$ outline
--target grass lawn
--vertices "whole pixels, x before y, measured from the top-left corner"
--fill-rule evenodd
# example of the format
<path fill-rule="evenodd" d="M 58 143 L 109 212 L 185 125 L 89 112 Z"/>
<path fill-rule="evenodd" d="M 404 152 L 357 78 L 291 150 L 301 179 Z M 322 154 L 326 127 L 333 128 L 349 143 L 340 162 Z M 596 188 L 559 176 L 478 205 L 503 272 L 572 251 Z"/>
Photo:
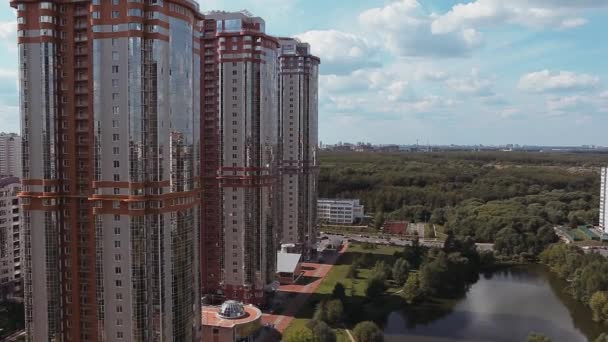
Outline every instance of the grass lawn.
<path fill-rule="evenodd" d="M 441 240 L 445 240 L 447 238 L 447 234 L 445 234 L 444 229 L 444 227 L 440 225 L 436 225 L 437 234 L 436 238 Z"/>
<path fill-rule="evenodd" d="M 425 229 L 424 238 L 436 238 L 435 235 L 434 231 L 433 226 L 432 224 L 425 224 Z"/>
<path fill-rule="evenodd" d="M 366 282 L 376 261 L 383 260 L 392 266 L 393 253 L 402 251 L 402 247 L 392 246 L 380 246 L 374 249 L 364 249 L 361 245 L 354 243 L 349 246 L 348 251 L 341 256 L 337 263 L 327 275 L 304 307 L 296 314 L 296 318 L 290 323 L 285 332 L 287 333 L 292 329 L 298 329 L 305 326 L 312 317 L 316 306 L 321 301 L 330 297 L 336 283 L 341 282 L 346 288 L 345 310 L 347 317 L 359 321 L 365 319 L 380 319 L 393 310 L 402 305 L 402 298 L 395 294 L 401 287 L 389 287 L 385 295 L 372 300 L 365 297 Z M 350 266 L 356 258 L 360 257 L 364 254 L 370 254 L 368 267 L 359 269 L 357 279 L 352 280 L 347 277 Z M 345 331 L 341 330 L 335 330 L 339 341 L 350 341 Z M 355 319 L 353 310 L 359 315 Z"/>

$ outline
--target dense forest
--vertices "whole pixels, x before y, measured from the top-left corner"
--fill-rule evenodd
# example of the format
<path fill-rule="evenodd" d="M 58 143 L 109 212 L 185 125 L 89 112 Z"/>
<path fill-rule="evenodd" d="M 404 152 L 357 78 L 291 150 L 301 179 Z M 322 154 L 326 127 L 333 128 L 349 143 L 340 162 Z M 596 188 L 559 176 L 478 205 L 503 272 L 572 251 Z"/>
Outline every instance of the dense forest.
<path fill-rule="evenodd" d="M 508 255 L 540 253 L 548 243 L 555 241 L 553 225 L 566 225 L 597 224 L 599 214 L 600 166 L 608 163 L 608 154 L 593 154 L 490 152 L 401 153 L 323 152 L 320 157 L 321 165 L 319 185 L 320 197 L 359 198 L 365 206 L 366 213 L 374 214 L 383 213 L 386 218 L 419 222 L 429 222 L 439 225 L 461 237 L 470 236 L 478 242 L 495 242 L 498 252 Z"/>

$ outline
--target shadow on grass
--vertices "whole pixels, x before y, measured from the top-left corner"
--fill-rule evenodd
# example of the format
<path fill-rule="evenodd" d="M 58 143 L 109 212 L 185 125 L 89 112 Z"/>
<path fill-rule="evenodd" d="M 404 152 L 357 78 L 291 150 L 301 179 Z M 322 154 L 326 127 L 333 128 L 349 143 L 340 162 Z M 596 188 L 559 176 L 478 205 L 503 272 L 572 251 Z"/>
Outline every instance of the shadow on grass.
<path fill-rule="evenodd" d="M 373 249 L 368 252 L 348 251 L 341 256 L 334 265 L 352 265 L 355 261 L 359 261 L 362 265 L 363 268 L 371 268 L 379 261 L 383 261 L 389 265 L 392 265 L 396 259 L 395 255 L 375 254 Z"/>

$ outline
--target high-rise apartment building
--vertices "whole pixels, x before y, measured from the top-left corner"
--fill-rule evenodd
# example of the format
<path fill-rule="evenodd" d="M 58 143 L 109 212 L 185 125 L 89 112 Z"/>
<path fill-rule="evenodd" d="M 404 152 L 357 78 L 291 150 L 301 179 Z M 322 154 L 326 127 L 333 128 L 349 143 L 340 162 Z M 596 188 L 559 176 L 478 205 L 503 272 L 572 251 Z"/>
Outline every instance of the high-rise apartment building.
<path fill-rule="evenodd" d="M 21 186 L 19 178 L 13 177 L 0 178 L 0 297 L 3 298 L 16 295 L 21 289 L 22 274 L 21 271 L 22 267 L 21 263 L 22 248 L 20 222 L 20 209 L 18 196 Z"/>
<path fill-rule="evenodd" d="M 320 60 L 311 54 L 309 44 L 290 38 L 281 38 L 279 55 L 280 65 L 279 85 L 280 113 L 280 137 L 281 141 L 280 162 L 281 171 L 280 178 L 281 205 L 280 240 L 282 244 L 295 244 L 305 257 L 310 257 L 316 242 L 317 213 L 318 149 L 318 71 Z"/>
<path fill-rule="evenodd" d="M 205 15 L 202 48 L 203 52 L 202 81 L 202 172 L 203 181 L 202 238 L 204 252 L 202 256 L 202 286 L 204 294 L 221 292 L 227 298 L 255 304 L 263 303 L 264 287 L 274 280 L 276 264 L 276 227 L 278 220 L 276 185 L 278 170 L 278 58 L 278 40 L 265 34 L 265 21 L 244 12 L 233 13 L 213 12 Z"/>
<path fill-rule="evenodd" d="M 21 121 L 23 145 L 23 170 L 22 191 L 25 258 L 25 300 L 27 337 L 31 341 L 193 341 L 200 332 L 199 259 L 199 192 L 200 66 L 200 13 L 194 0 L 58 0 L 54 1 L 12 0 L 11 5 L 17 9 L 21 99 Z"/>
<path fill-rule="evenodd" d="M 601 183 L 600 206 L 600 215 L 599 222 L 600 228 L 607 232 L 608 232 L 608 167 L 601 167 Z"/>
<path fill-rule="evenodd" d="M 21 157 L 21 138 L 18 134 L 12 133 L 0 133 L 0 178 L 9 177 L 21 177 L 22 162 Z"/>

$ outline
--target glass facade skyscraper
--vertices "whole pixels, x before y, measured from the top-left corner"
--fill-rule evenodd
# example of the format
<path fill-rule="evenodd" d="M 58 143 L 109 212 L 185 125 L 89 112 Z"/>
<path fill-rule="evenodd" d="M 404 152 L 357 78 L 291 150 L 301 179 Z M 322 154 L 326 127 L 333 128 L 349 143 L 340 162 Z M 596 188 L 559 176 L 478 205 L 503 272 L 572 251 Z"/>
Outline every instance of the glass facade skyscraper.
<path fill-rule="evenodd" d="M 203 15 L 194 0 L 58 0 L 54 1 L 12 0 L 11 4 L 17 11 L 22 140 L 22 183 L 21 188 L 24 291 L 27 339 L 33 341 L 199 341 L 201 330 L 201 297 L 210 293 L 247 303 L 264 304 L 264 292 L 275 280 L 276 254 L 282 229 L 280 174 L 283 129 L 280 105 L 280 46 L 279 39 L 266 34 L 264 21 L 247 13 L 214 12 Z M 313 59 L 310 72 L 303 77 L 305 96 L 304 143 L 301 166 L 314 170 L 316 157 L 316 88 L 318 59 Z M 305 178 L 305 200 L 309 209 L 315 196 L 316 178 Z M 306 233 L 296 236 L 310 247 L 311 228 L 305 228 Z"/>
<path fill-rule="evenodd" d="M 26 327 L 29 341 L 196 341 L 200 332 L 199 246 L 200 160 L 200 103 L 197 97 L 200 91 L 200 15 L 197 2 L 187 0 L 161 1 L 11 1 L 18 14 L 22 129 L 24 145 L 22 198 L 24 206 Z"/>

